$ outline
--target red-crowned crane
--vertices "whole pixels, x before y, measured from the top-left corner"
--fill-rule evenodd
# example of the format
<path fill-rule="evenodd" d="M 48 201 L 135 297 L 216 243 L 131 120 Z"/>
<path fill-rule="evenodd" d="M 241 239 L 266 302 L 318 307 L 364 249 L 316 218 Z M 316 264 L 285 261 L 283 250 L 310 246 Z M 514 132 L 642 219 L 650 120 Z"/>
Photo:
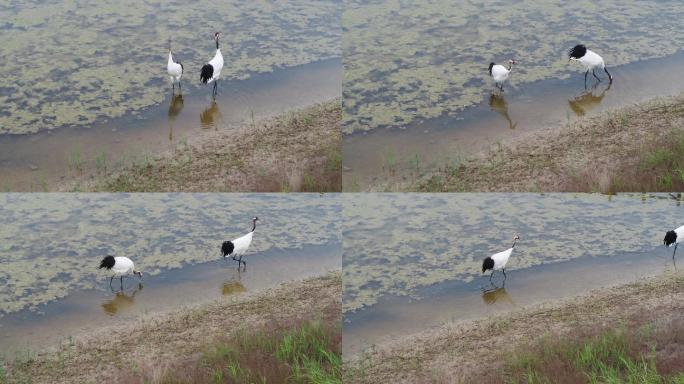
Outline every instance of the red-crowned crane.
<path fill-rule="evenodd" d="M 596 75 L 595 70 L 598 67 L 604 70 L 609 78 L 609 82 L 612 83 L 613 79 L 612 75 L 608 71 L 605 65 L 605 63 L 602 57 L 596 53 L 590 50 L 583 44 L 579 44 L 568 51 L 569 60 L 577 61 L 583 65 L 586 70 L 585 75 L 585 89 L 587 85 L 587 76 L 590 70 L 598 82 L 601 82 L 600 78 Z"/>
<path fill-rule="evenodd" d="M 518 235 L 515 234 L 513 244 L 509 249 L 495 254 L 491 256 L 484 259 L 482 266 L 482 273 L 484 273 L 488 270 L 492 270 L 490 277 L 490 283 L 492 278 L 495 271 L 501 270 L 504 275 L 504 281 L 506 277 L 505 271 L 505 267 L 515 247 L 518 240 L 520 239 Z"/>
<path fill-rule="evenodd" d="M 674 249 L 672 257 L 674 263 L 675 255 L 678 243 L 684 240 L 684 225 L 672 230 L 666 232 L 664 239 L 664 243 L 668 248 L 674 244 Z"/>
<path fill-rule="evenodd" d="M 238 261 L 238 271 L 243 263 L 244 265 L 244 270 L 246 270 L 246 262 L 242 260 L 243 257 L 250 245 L 252 240 L 253 234 L 256 228 L 256 222 L 258 221 L 258 217 L 253 217 L 252 222 L 253 226 L 250 232 L 238 238 L 231 241 L 223 241 L 221 249 L 224 259 L 231 255 L 233 260 Z"/>
<path fill-rule="evenodd" d="M 217 82 L 224 64 L 223 56 L 219 47 L 219 39 L 220 33 L 216 32 L 214 36 L 216 44 L 216 51 L 214 56 L 208 63 L 203 66 L 201 70 L 200 79 L 203 84 L 208 84 L 214 82 L 213 90 L 212 94 L 215 98 L 217 90 Z"/>
<path fill-rule="evenodd" d="M 496 64 L 492 61 L 489 65 L 489 73 L 494 81 L 496 86 L 503 92 L 503 86 L 504 82 L 508 79 L 510 73 L 513 65 L 518 63 L 515 59 L 510 59 L 508 68 L 500 64 Z"/>
<path fill-rule="evenodd" d="M 112 276 L 110 278 L 110 288 L 112 288 L 112 281 L 114 277 L 119 277 L 121 282 L 121 288 L 123 291 L 123 276 L 137 275 L 140 283 L 142 280 L 143 273 L 135 269 L 133 261 L 126 257 L 115 257 L 108 254 L 101 262 L 99 268 L 100 269 L 104 268 L 112 272 Z"/>
<path fill-rule="evenodd" d="M 175 83 L 178 83 L 180 92 L 182 92 L 181 84 L 181 80 L 183 73 L 183 66 L 180 61 L 176 62 L 173 58 L 171 46 L 171 41 L 169 38 L 169 50 L 167 66 L 167 72 L 169 76 L 170 80 L 172 84 L 172 91 L 175 95 Z"/>

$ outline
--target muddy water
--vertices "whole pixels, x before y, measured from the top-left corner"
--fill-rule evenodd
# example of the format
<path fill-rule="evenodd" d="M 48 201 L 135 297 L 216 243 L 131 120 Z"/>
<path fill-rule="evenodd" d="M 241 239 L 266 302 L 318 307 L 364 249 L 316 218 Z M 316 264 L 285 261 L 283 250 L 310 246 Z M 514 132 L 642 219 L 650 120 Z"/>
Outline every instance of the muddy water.
<path fill-rule="evenodd" d="M 34 310 L 23 310 L 0 319 L 0 348 L 6 356 L 55 347 L 61 342 L 68 342 L 69 337 L 94 331 L 101 327 L 138 319 L 153 314 L 174 311 L 201 303 L 224 298 L 230 299 L 239 295 L 257 291 L 287 281 L 322 275 L 329 271 L 340 268 L 340 259 L 341 248 L 339 243 L 332 243 L 321 246 L 306 246 L 299 250 L 271 250 L 249 257 L 246 271 L 238 272 L 235 261 L 219 260 L 164 271 L 157 275 L 145 278 L 141 284 L 134 278 L 125 279 L 123 292 L 117 279 L 113 284 L 114 290 L 110 290 L 108 278 L 98 279 L 98 289 L 77 291 L 62 299 L 39 306 Z"/>
<path fill-rule="evenodd" d="M 291 68 L 277 70 L 272 73 L 255 75 L 246 80 L 220 81 L 218 95 L 214 101 L 211 97 L 211 87 L 189 89 L 184 91 L 182 96 L 172 97 L 170 88 L 163 103 L 136 114 L 110 120 L 97 122 L 88 127 L 70 127 L 27 135 L 0 135 L 0 188 L 4 190 L 21 191 L 52 190 L 66 177 L 87 180 L 133 161 L 142 161 L 150 154 L 170 148 L 206 131 L 217 130 L 229 130 L 239 124 L 261 118 L 278 115 L 290 110 L 337 97 L 341 94 L 341 63 L 337 58 Z"/>
<path fill-rule="evenodd" d="M 618 256 L 598 258 L 585 257 L 567 262 L 544 265 L 508 272 L 505 281 L 501 275 L 495 275 L 491 285 L 487 275 L 468 283 L 453 281 L 442 283 L 420 290 L 421 299 L 416 300 L 395 296 L 385 297 L 372 307 L 360 312 L 344 315 L 344 354 L 350 356 L 384 342 L 390 342 L 450 322 L 476 319 L 516 310 L 526 306 L 562 299 L 587 293 L 594 289 L 622 284 L 674 270 L 670 250 L 663 247 L 646 253 L 628 253 Z"/>
<path fill-rule="evenodd" d="M 65 336 L 90 324 L 79 320 L 96 319 L 100 324 L 108 322 L 104 316 L 133 316 L 151 311 L 174 309 L 205 299 L 263 288 L 285 280 L 320 274 L 340 265 L 340 233 L 337 221 L 341 208 L 338 196 L 313 194 L 49 194 L 0 194 L 0 312 L 0 346 L 7 347 L 42 339 Z M 107 254 L 130 257 L 144 274 L 143 288 L 135 292 L 135 279 L 125 280 L 124 295 L 117 295 L 110 290 L 107 272 L 96 269 L 102 257 Z M 236 264 L 222 259 L 219 250 L 222 241 L 240 236 L 251 228 L 250 219 L 256 215 L 260 219 L 249 251 L 245 258 L 248 264 L 246 272 L 235 276 Z M 119 283 L 114 281 L 113 288 L 120 289 Z"/>
<path fill-rule="evenodd" d="M 491 91 L 485 101 L 460 113 L 455 117 L 440 117 L 412 123 L 401 129 L 378 129 L 365 133 L 356 133 L 345 137 L 343 147 L 344 165 L 348 171 L 343 174 L 343 188 L 349 191 L 375 189 L 393 190 L 401 187 L 402 183 L 411 182 L 419 175 L 433 168 L 447 164 L 455 164 L 472 155 L 486 150 L 498 142 L 505 143 L 512 138 L 537 129 L 551 127 L 562 127 L 582 117 L 595 115 L 601 112 L 642 102 L 657 96 L 676 95 L 684 91 L 684 83 L 671 81 L 673 73 L 675 77 L 684 76 L 684 53 L 680 52 L 663 58 L 646 60 L 611 68 L 615 80 L 611 85 L 606 81 L 602 72 L 599 76 L 605 80 L 600 83 L 593 83 L 590 75 L 588 82 L 588 90 L 584 88 L 583 72 L 579 69 L 568 78 L 557 80 L 545 80 L 515 86 L 515 73 L 512 74 L 512 84 L 506 85 L 505 92 Z"/>
<path fill-rule="evenodd" d="M 672 270 L 671 250 L 661 246 L 665 231 L 679 225 L 683 207 L 668 195 L 620 195 L 616 196 L 556 194 L 545 195 L 525 194 L 388 194 L 369 195 L 355 194 L 353 198 L 345 196 L 343 233 L 344 243 L 344 280 L 345 353 L 356 353 L 370 346 L 450 321 L 476 318 L 530 304 L 573 296 L 594 288 L 630 281 Z M 491 289 L 488 278 L 480 275 L 482 259 L 509 246 L 515 232 L 522 237 L 509 263 L 505 291 L 483 292 Z M 493 280 L 500 287 L 503 276 L 499 275 Z"/>

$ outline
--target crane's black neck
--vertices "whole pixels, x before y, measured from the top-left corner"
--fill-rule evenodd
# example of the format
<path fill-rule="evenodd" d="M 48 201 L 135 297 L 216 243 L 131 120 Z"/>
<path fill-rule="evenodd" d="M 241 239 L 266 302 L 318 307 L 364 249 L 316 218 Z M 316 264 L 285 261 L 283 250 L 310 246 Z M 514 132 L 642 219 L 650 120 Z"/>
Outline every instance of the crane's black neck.
<path fill-rule="evenodd" d="M 511 62 L 509 62 L 508 72 L 509 71 L 511 71 L 513 63 Z"/>
<path fill-rule="evenodd" d="M 519 239 L 514 239 L 514 241 L 511 248 L 514 248 L 518 240 Z"/>
<path fill-rule="evenodd" d="M 219 39 L 217 36 L 216 41 L 216 49 L 219 50 Z"/>
<path fill-rule="evenodd" d="M 253 227 L 251 231 L 252 232 L 254 232 L 256 227 L 256 221 L 253 221 Z"/>

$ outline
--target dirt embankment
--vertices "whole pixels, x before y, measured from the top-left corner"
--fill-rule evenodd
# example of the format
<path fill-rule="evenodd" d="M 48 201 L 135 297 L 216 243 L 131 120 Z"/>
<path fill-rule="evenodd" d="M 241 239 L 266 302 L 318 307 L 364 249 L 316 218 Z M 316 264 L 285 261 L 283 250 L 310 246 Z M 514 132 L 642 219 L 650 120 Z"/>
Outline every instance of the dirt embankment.
<path fill-rule="evenodd" d="M 135 323 L 100 329 L 97 333 L 79 336 L 56 351 L 4 363 L 4 374 L 0 376 L 0 382 L 65 383 L 130 382 L 131 377 L 161 378 L 179 367 L 194 365 L 217 339 L 222 340 L 229 339 L 233 333 L 246 329 L 250 331 L 313 320 L 334 321 L 338 322 L 341 317 L 341 272 L 332 272 L 326 276 L 293 282 L 289 282 L 274 288 L 228 299 L 165 315 L 152 315 Z"/>
<path fill-rule="evenodd" d="M 379 346 L 373 351 L 358 355 L 346 362 L 346 382 L 361 383 L 493 383 L 504 382 L 504 368 L 505 356 L 509 356 L 520 348 L 545 336 L 560 337 L 573 337 L 578 331 L 588 329 L 611 329 L 622 325 L 631 329 L 653 323 L 666 323 L 676 317 L 681 318 L 684 310 L 684 273 L 670 275 L 647 279 L 626 285 L 593 291 L 587 295 L 552 304 L 545 304 L 482 320 L 459 322 L 447 324 L 440 328 L 423 332 L 389 344 Z M 671 345 L 680 349 L 664 348 L 665 358 L 672 357 L 674 353 L 684 356 L 684 347 Z"/>
<path fill-rule="evenodd" d="M 174 150 L 159 154 L 150 160 L 138 161 L 110 174 L 94 176 L 87 180 L 71 180 L 62 186 L 61 190 L 72 191 L 124 192 L 279 192 L 297 191 L 318 192 L 335 192 L 341 190 L 341 101 L 336 99 L 272 118 L 246 123 L 235 129 L 219 131 L 193 138 L 177 146 Z"/>
<path fill-rule="evenodd" d="M 495 146 L 482 156 L 467 160 L 460 164 L 445 166 L 425 176 L 410 189 L 425 191 L 463 191 L 486 192 L 490 191 L 511 192 L 600 192 L 609 193 L 623 191 L 681 191 L 684 187 L 684 96 L 665 98 L 660 98 L 641 104 L 620 109 L 582 120 L 568 126 L 552 127 L 524 135 L 509 144 Z"/>

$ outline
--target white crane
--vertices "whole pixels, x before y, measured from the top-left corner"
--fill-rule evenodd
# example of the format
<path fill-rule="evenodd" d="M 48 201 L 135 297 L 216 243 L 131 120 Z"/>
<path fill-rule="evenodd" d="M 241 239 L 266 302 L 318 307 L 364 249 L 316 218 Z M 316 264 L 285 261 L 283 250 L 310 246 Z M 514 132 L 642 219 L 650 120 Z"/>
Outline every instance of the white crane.
<path fill-rule="evenodd" d="M 258 221 L 258 217 L 254 217 L 252 220 L 253 227 L 250 232 L 238 238 L 231 241 L 223 241 L 221 249 L 224 259 L 231 255 L 233 260 L 238 261 L 238 271 L 240 268 L 241 264 L 244 264 L 244 270 L 246 270 L 246 262 L 241 259 L 249 247 L 251 243 L 252 239 L 256 226 L 256 222 Z"/>
<path fill-rule="evenodd" d="M 484 273 L 488 270 L 492 270 L 490 277 L 490 283 L 495 270 L 501 270 L 504 275 L 504 279 L 506 278 L 505 267 L 513 251 L 518 240 L 520 239 L 518 235 L 515 235 L 513 245 L 509 249 L 495 254 L 491 256 L 484 259 L 482 266 L 482 273 Z"/>
<path fill-rule="evenodd" d="M 214 56 L 208 63 L 203 66 L 201 70 L 200 79 L 203 84 L 208 84 L 214 81 L 214 85 L 212 94 L 215 98 L 217 89 L 217 82 L 224 64 L 224 59 L 219 47 L 219 39 L 220 33 L 216 31 L 214 37 L 216 44 L 216 51 Z"/>
<path fill-rule="evenodd" d="M 511 71 L 513 65 L 518 63 L 515 59 L 510 59 L 508 68 L 500 64 L 496 64 L 493 62 L 490 63 L 489 68 L 489 73 L 494 81 L 496 86 L 503 92 L 503 84 L 508 78 Z"/>
<path fill-rule="evenodd" d="M 667 231 L 664 240 L 664 245 L 670 247 L 674 244 L 675 247 L 673 253 L 672 257 L 674 263 L 675 255 L 678 243 L 684 240 L 684 225 L 673 230 Z"/>
<path fill-rule="evenodd" d="M 170 80 L 172 84 L 172 92 L 175 93 L 175 83 L 178 83 L 180 92 L 182 92 L 181 84 L 181 80 L 183 73 L 183 65 L 179 60 L 178 62 L 174 61 L 171 48 L 171 41 L 169 38 L 169 50 L 167 66 L 167 72 L 169 76 Z"/>
<path fill-rule="evenodd" d="M 135 270 L 135 267 L 133 261 L 126 257 L 115 257 L 108 254 L 101 262 L 99 268 L 100 269 L 104 268 L 111 271 L 112 275 L 110 279 L 110 288 L 112 288 L 112 281 L 114 277 L 119 277 L 121 280 L 121 288 L 123 291 L 123 277 L 130 275 L 137 275 L 140 283 L 142 280 L 142 272 Z"/>
<path fill-rule="evenodd" d="M 609 78 L 609 82 L 612 83 L 613 79 L 612 75 L 608 71 L 605 65 L 605 63 L 602 57 L 596 53 L 586 48 L 584 44 L 579 44 L 568 51 L 569 60 L 579 61 L 586 69 L 585 76 L 585 89 L 587 84 L 587 76 L 590 70 L 598 82 L 601 82 L 600 78 L 596 75 L 595 70 L 598 67 L 604 70 Z"/>

